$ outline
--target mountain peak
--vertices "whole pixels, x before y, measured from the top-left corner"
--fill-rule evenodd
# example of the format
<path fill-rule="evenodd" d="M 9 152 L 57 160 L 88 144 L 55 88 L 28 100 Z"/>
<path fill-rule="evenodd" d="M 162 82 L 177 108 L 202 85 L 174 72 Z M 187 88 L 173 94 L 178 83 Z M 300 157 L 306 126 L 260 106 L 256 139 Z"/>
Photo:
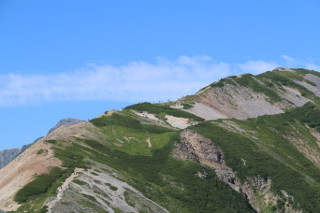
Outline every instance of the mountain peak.
<path fill-rule="evenodd" d="M 52 133 L 54 130 L 62 126 L 69 126 L 83 122 L 85 121 L 77 119 L 71 118 L 67 118 L 65 119 L 61 119 L 54 127 L 49 130 L 48 134 Z"/>

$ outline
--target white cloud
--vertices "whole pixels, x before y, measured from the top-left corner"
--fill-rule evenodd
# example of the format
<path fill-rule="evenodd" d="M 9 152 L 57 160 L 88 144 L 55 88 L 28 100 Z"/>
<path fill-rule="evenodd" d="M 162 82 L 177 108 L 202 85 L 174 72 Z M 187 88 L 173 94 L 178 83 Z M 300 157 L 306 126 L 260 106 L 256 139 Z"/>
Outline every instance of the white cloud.
<path fill-rule="evenodd" d="M 8 74 L 4 75 L 0 75 L 0 107 L 9 106 L 28 105 L 59 101 L 78 101 L 82 100 L 119 101 L 137 102 L 144 101 L 159 101 L 174 100 L 186 95 L 192 94 L 207 85 L 215 81 L 224 77 L 246 73 L 258 74 L 278 67 L 279 63 L 259 60 L 255 61 L 248 61 L 241 64 L 233 64 L 220 62 L 216 62 L 211 58 L 207 56 L 198 56 L 192 57 L 186 56 L 182 56 L 175 60 L 171 60 L 164 58 L 157 58 L 155 62 L 136 61 L 120 66 L 115 66 L 107 64 L 101 66 L 93 65 L 73 71 L 74 72 L 37 75 Z M 308 64 L 307 68 L 319 70 L 319 67 L 313 64 Z"/>
<path fill-rule="evenodd" d="M 246 73 L 259 74 L 263 72 L 272 70 L 275 68 L 281 66 L 277 63 L 273 62 L 270 62 L 258 60 L 256 61 L 248 61 L 242 64 L 239 64 L 238 66 L 242 72 Z"/>
<path fill-rule="evenodd" d="M 153 63 L 141 61 L 136 61 L 120 66 L 105 65 L 101 66 L 92 65 L 73 72 L 48 75 L 22 75 L 14 74 L 0 75 L 0 106 L 5 106 L 37 104 L 45 102 L 57 101 L 95 100 L 118 101 L 163 101 L 176 99 L 184 95 L 192 94 L 204 86 L 220 78 L 227 76 L 231 74 L 231 69 L 229 65 L 225 63 L 214 63 L 210 57 L 204 56 L 190 57 L 186 56 L 182 56 L 175 60 L 170 60 L 163 58 L 159 58 Z"/>
<path fill-rule="evenodd" d="M 312 62 L 308 61 L 310 60 L 298 59 L 294 58 L 287 55 L 281 55 L 280 57 L 286 61 L 285 67 L 296 68 L 305 68 L 307 69 L 320 71 L 320 66 L 317 65 Z"/>
<path fill-rule="evenodd" d="M 281 55 L 280 57 L 289 62 L 296 62 L 296 59 L 293 58 L 287 55 Z"/>
<path fill-rule="evenodd" d="M 312 63 L 306 63 L 305 66 L 306 68 L 311 70 L 320 71 L 320 66 L 317 65 Z"/>

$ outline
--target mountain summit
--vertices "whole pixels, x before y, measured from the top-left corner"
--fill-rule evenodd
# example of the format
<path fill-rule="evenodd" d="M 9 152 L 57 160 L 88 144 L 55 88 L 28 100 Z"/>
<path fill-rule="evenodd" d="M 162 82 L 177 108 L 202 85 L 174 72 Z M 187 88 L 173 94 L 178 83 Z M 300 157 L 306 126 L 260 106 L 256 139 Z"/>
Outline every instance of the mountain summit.
<path fill-rule="evenodd" d="M 62 126 L 69 126 L 83 122 L 82 120 L 72 118 L 69 118 L 65 119 L 61 119 L 54 127 L 49 130 L 48 134 L 49 134 L 58 128 Z"/>
<path fill-rule="evenodd" d="M 301 69 L 278 68 L 258 75 L 245 74 L 222 79 L 209 85 L 193 95 L 184 97 L 176 101 L 159 104 L 141 103 L 129 106 L 120 111 L 108 111 L 95 119 L 57 128 L 45 137 L 35 143 L 13 161 L 0 170 L 0 209 L 12 212 L 51 212 L 55 213 L 84 212 L 92 213 L 99 212 L 171 212 L 175 213 L 214 212 L 320 212 L 320 73 L 311 70 Z"/>

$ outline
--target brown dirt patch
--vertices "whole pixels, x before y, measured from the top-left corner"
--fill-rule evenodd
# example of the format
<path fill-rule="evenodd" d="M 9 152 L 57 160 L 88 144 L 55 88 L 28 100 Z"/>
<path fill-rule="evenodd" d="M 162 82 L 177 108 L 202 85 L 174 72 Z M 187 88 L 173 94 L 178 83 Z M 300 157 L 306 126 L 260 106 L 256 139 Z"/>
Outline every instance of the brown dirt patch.
<path fill-rule="evenodd" d="M 148 145 L 149 148 L 153 147 L 152 146 L 152 145 L 150 137 L 146 139 L 146 141 Z"/>
<path fill-rule="evenodd" d="M 60 160 L 54 157 L 54 153 L 51 149 L 52 144 L 45 142 L 48 140 L 53 140 L 72 141 L 76 138 L 88 138 L 97 139 L 101 136 L 93 125 L 87 121 L 70 126 L 63 126 L 58 128 L 47 136 L 41 139 L 10 163 L 0 170 L 0 209 L 7 211 L 15 210 L 20 206 L 13 201 L 14 195 L 24 186 L 33 180 L 34 180 L 34 175 L 48 173 L 52 167 L 59 166 L 59 168 L 62 164 Z M 39 150 L 44 150 L 40 152 Z"/>
<path fill-rule="evenodd" d="M 39 174 L 48 173 L 52 167 L 61 166 L 61 161 L 54 157 L 54 153 L 51 149 L 51 144 L 46 143 L 45 139 L 41 139 L 10 163 L 6 166 L 0 170 L 0 208 L 6 211 L 15 210 L 20 206 L 12 200 L 17 191 L 21 189 L 25 185 L 33 180 L 35 174 Z M 38 154 L 40 149 L 44 150 L 44 153 Z"/>

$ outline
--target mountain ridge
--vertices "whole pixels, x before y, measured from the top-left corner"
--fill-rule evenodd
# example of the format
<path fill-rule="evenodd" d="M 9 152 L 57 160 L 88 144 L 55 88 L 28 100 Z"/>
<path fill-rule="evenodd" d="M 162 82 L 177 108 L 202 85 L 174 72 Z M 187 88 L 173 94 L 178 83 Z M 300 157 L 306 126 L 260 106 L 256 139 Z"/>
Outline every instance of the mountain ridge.
<path fill-rule="evenodd" d="M 320 80 L 318 72 L 310 71 L 304 80 L 305 69 L 277 68 L 271 71 L 254 76 L 250 74 L 245 74 L 237 76 L 233 76 L 222 79 L 204 88 L 192 96 L 187 96 L 179 101 L 183 103 L 188 104 L 196 99 L 197 103 L 193 107 L 186 110 L 208 120 L 212 120 L 222 118 L 230 118 L 245 119 L 259 116 L 267 114 L 278 114 L 289 108 L 303 105 L 309 101 L 313 101 L 314 98 L 320 96 L 319 84 Z M 284 85 L 273 84 L 272 81 L 279 81 Z M 291 85 L 298 88 L 287 87 Z M 200 114 L 205 111 L 208 114 Z M 305 89 L 302 85 L 309 87 Z M 308 89 L 313 90 L 314 94 L 310 91 Z M 286 76 L 290 77 L 289 80 Z"/>
<path fill-rule="evenodd" d="M 0 169 L 9 163 L 19 155 L 21 154 L 34 143 L 35 143 L 43 137 L 40 137 L 33 142 L 29 144 L 23 146 L 19 148 L 14 148 L 2 150 L 0 150 Z M 56 129 L 62 126 L 68 126 L 76 124 L 83 122 L 82 120 L 71 118 L 65 118 L 67 119 L 62 119 L 53 127 L 48 131 L 47 135 L 54 131 Z"/>
<path fill-rule="evenodd" d="M 26 145 L 25 145 L 20 148 L 15 148 L 3 150 L 0 151 L 0 168 L 4 167 L 6 165 L 10 162 L 16 157 L 22 153 L 28 148 L 32 145 L 30 144 Z"/>
<path fill-rule="evenodd" d="M 320 111 L 319 106 L 320 74 L 314 70 L 278 68 L 272 71 L 255 76 L 251 75 L 232 76 L 213 83 L 193 95 L 182 98 L 176 101 L 162 104 L 141 103 L 129 106 L 120 111 L 108 112 L 90 121 L 62 127 L 56 129 L 33 145 L 29 150 L 0 170 L 0 208 L 7 211 L 24 212 L 69 212 L 70 208 L 75 212 L 230 212 L 314 212 L 320 209 L 318 202 L 320 198 L 320 158 Z M 30 162 L 31 157 L 36 163 L 40 158 L 44 165 L 37 168 L 48 174 L 35 177 L 27 169 L 21 175 L 30 179 L 21 184 L 14 175 L 6 175 L 8 170 L 23 168 L 26 162 Z M 8 194 L 4 189 L 14 185 L 17 187 Z M 46 183 L 44 188 L 39 188 L 40 181 Z M 12 181 L 4 184 L 4 179 Z"/>

